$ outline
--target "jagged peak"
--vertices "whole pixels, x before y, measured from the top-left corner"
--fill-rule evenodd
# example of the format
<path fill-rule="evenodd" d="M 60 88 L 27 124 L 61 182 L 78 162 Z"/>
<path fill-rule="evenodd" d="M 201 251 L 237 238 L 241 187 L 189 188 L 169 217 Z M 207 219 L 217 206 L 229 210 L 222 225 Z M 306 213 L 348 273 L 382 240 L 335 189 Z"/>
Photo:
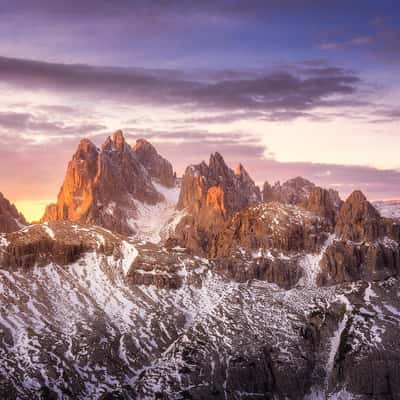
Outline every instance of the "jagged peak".
<path fill-rule="evenodd" d="M 245 168 L 241 163 L 239 163 L 236 168 L 235 171 L 235 175 L 243 180 L 247 181 L 251 181 L 253 184 L 254 182 L 247 170 Z"/>
<path fill-rule="evenodd" d="M 364 193 L 360 190 L 355 190 L 350 194 L 346 200 L 346 203 L 352 202 L 351 203 L 355 202 L 362 203 L 367 201 L 367 198 Z"/>
<path fill-rule="evenodd" d="M 114 145 L 117 149 L 121 149 L 124 147 L 125 143 L 125 139 L 122 130 L 118 130 L 116 131 L 115 131 L 112 137 L 112 140 Z"/>
<path fill-rule="evenodd" d="M 219 152 L 215 152 L 210 155 L 210 159 L 209 164 L 211 167 L 211 164 L 216 163 L 221 163 L 225 165 L 225 162 L 223 157 Z"/>
<path fill-rule="evenodd" d="M 348 197 L 344 203 L 340 211 L 341 215 L 349 214 L 353 216 L 353 218 L 366 219 L 379 219 L 380 215 L 373 205 L 368 201 L 364 193 L 360 190 L 354 190 Z"/>
<path fill-rule="evenodd" d="M 123 150 L 125 147 L 125 143 L 126 143 L 124 135 L 122 131 L 123 130 L 118 130 L 114 132 L 112 136 L 108 136 L 102 146 L 102 150 L 104 151 L 117 150 Z"/>
<path fill-rule="evenodd" d="M 236 168 L 235 171 L 235 175 L 240 176 L 244 174 L 245 172 L 247 175 L 247 172 L 241 163 L 239 163 Z"/>
<path fill-rule="evenodd" d="M 143 138 L 140 138 L 136 140 L 136 142 L 133 147 L 134 150 L 137 151 L 142 148 L 150 149 L 154 149 L 155 151 L 155 148 L 148 140 Z"/>
<path fill-rule="evenodd" d="M 77 148 L 77 151 L 89 152 L 95 150 L 97 151 L 98 150 L 96 146 L 91 140 L 87 138 L 84 138 L 80 140 L 80 141 Z"/>

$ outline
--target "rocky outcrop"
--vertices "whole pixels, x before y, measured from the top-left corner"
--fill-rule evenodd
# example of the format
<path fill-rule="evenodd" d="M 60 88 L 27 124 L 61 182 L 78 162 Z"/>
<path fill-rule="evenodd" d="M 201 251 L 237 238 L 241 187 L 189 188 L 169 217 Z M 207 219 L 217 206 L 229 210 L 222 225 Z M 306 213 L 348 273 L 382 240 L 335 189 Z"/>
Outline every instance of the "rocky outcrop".
<path fill-rule="evenodd" d="M 208 253 L 213 239 L 223 228 L 225 223 L 234 212 L 258 203 L 262 200 L 260 191 L 241 164 L 235 172 L 227 166 L 223 158 L 218 152 L 211 156 L 208 166 L 204 161 L 198 165 L 193 165 L 188 167 L 182 179 L 181 188 L 177 209 L 186 210 L 187 216 L 182 219 L 176 229 L 174 241 L 199 253 Z"/>
<path fill-rule="evenodd" d="M 263 201 L 267 203 L 275 201 L 286 204 L 296 205 L 317 213 L 323 217 L 328 219 L 333 224 L 335 223 L 335 219 L 342 203 L 338 192 L 332 189 L 324 189 L 301 177 L 297 177 L 287 181 L 281 185 L 278 181 L 272 186 L 267 182 L 264 183 L 262 195 Z"/>
<path fill-rule="evenodd" d="M 133 147 L 133 149 L 137 157 L 141 164 L 145 167 L 148 172 L 150 176 L 166 187 L 170 188 L 176 186 L 176 175 L 173 170 L 171 163 L 160 155 L 158 153 L 154 146 L 145 139 L 138 139 Z"/>
<path fill-rule="evenodd" d="M 2 193 L 0 193 L 0 233 L 6 233 L 15 231 L 19 229 L 26 224 L 26 222 L 22 214 L 18 212 L 15 206 L 7 199 L 6 199 Z"/>
<path fill-rule="evenodd" d="M 189 285 L 194 288 L 201 287 L 201 282 L 200 275 L 207 268 L 211 267 L 210 260 L 194 257 L 183 249 L 179 248 L 174 248 L 167 251 L 158 245 L 143 241 L 135 243 L 138 254 L 131 266 L 125 277 L 125 281 L 132 286 L 140 285 L 153 286 L 162 289 L 170 289 L 172 290 L 181 288 L 183 284 Z"/>
<path fill-rule="evenodd" d="M 271 202 L 248 208 L 235 213 L 223 229 L 215 238 L 211 247 L 210 255 L 217 260 L 218 269 L 231 278 L 240 282 L 252 279 L 259 279 L 269 281 L 287 289 L 293 287 L 301 277 L 303 272 L 300 263 L 301 257 L 306 253 L 318 253 L 332 229 L 330 222 L 316 214 L 293 205 Z"/>
<path fill-rule="evenodd" d="M 305 208 L 306 210 L 314 212 L 326 219 L 334 226 L 336 218 L 340 205 L 340 200 L 335 202 L 335 193 L 325 189 L 318 187 L 313 188 L 309 195 L 303 202 L 301 206 Z"/>
<path fill-rule="evenodd" d="M 117 255 L 120 244 L 120 238 L 98 227 L 91 227 L 75 225 L 68 222 L 59 221 L 42 224 L 33 225 L 13 233 L 8 234 L 4 239 L 6 244 L 0 253 L 0 264 L 4 267 L 13 269 L 18 268 L 30 269 L 36 265 L 40 266 L 52 263 L 64 266 L 75 262 L 82 257 L 84 253 L 94 251 L 99 252 L 107 256 Z"/>
<path fill-rule="evenodd" d="M 327 249 L 321 262 L 321 272 L 318 279 L 319 284 L 323 285 L 360 280 L 371 281 L 382 280 L 400 273 L 400 224 L 390 219 L 382 218 L 377 210 L 367 200 L 363 193 L 355 190 L 341 207 L 335 228 L 336 240 Z"/>
<path fill-rule="evenodd" d="M 127 144 L 121 131 L 116 131 L 112 138 L 108 138 L 99 150 L 89 139 L 82 140 L 68 165 L 67 172 L 56 203 L 48 206 L 41 221 L 67 220 L 98 225 L 123 234 L 130 234 L 135 233 L 132 221 L 136 216 L 136 201 L 152 205 L 163 200 L 163 196 L 156 190 L 152 183 L 151 178 L 145 167 L 141 164 L 132 148 Z"/>
<path fill-rule="evenodd" d="M 266 181 L 263 188 L 263 202 L 275 201 L 295 205 L 299 205 L 305 202 L 309 196 L 311 192 L 316 186 L 315 184 L 301 177 L 297 177 L 287 181 L 282 184 L 279 183 L 281 182 L 277 182 L 272 186 Z"/>
<path fill-rule="evenodd" d="M 211 255 L 215 257 L 228 257 L 239 248 L 253 252 L 293 254 L 304 251 L 312 253 L 317 251 L 325 241 L 330 228 L 329 223 L 314 213 L 303 210 L 298 207 L 274 202 L 248 208 L 240 212 L 235 213 L 223 230 L 216 238 L 213 244 Z"/>
<path fill-rule="evenodd" d="M 355 241 L 373 241 L 386 234 L 386 225 L 381 218 L 379 213 L 367 199 L 361 191 L 354 191 L 348 198 L 341 208 L 338 216 L 338 220 L 336 225 L 335 232 L 338 237 L 344 240 Z"/>
<path fill-rule="evenodd" d="M 399 243 L 387 238 L 385 239 L 372 242 L 357 243 L 339 240 L 334 241 L 332 245 L 328 247 L 321 261 L 321 272 L 318 278 L 318 285 L 328 285 L 346 282 L 354 282 L 359 280 L 370 281 L 380 281 L 392 276 L 397 276 L 400 272 L 400 248 Z"/>
<path fill-rule="evenodd" d="M 289 289 L 295 286 L 299 281 L 303 274 L 302 269 L 299 264 L 298 256 L 291 257 L 283 256 L 278 252 L 271 253 L 260 251 L 256 252 L 246 251 L 243 249 L 238 249 L 228 257 L 219 258 L 215 263 L 215 271 L 231 280 L 244 283 L 255 279 L 274 283 L 280 287 L 285 289 Z"/>

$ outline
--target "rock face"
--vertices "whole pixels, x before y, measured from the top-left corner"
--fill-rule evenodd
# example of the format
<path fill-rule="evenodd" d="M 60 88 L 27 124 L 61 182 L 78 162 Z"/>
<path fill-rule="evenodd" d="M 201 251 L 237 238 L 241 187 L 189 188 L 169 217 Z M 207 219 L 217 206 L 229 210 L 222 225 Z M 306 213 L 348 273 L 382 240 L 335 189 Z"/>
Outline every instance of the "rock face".
<path fill-rule="evenodd" d="M 334 226 L 336 218 L 341 203 L 340 198 L 337 202 L 336 192 L 327 190 L 319 187 L 314 187 L 311 191 L 308 197 L 302 202 L 301 206 L 305 208 L 306 210 L 314 212 L 321 216 L 325 218 Z"/>
<path fill-rule="evenodd" d="M 367 200 L 363 193 L 355 190 L 341 207 L 335 229 L 336 239 L 332 245 L 327 249 L 321 263 L 321 273 L 318 279 L 320 284 L 331 284 L 354 281 L 362 279 L 367 281 L 380 280 L 400 274 L 400 224 L 390 219 L 382 218 L 377 210 Z"/>
<path fill-rule="evenodd" d="M 264 202 L 270 202 L 275 201 L 286 204 L 296 205 L 304 208 L 307 210 L 315 212 L 331 221 L 334 225 L 336 216 L 341 206 L 342 202 L 337 191 L 330 189 L 325 189 L 317 186 L 313 183 L 301 177 L 297 177 L 287 181 L 281 185 L 279 182 L 275 183 L 273 187 L 267 182 L 264 183 L 262 196 Z"/>
<path fill-rule="evenodd" d="M 80 258 L 86 253 L 95 251 L 103 254 L 107 256 L 117 255 L 121 240 L 120 238 L 98 227 L 81 226 L 64 221 L 57 221 L 40 224 L 32 225 L 16 232 L 8 234 L 5 238 L 6 248 L 1 254 L 0 261 L 0 265 L 13 269 L 21 268 L 25 269 L 29 269 L 35 266 L 42 266 L 53 263 L 63 266 L 76 262 Z"/>
<path fill-rule="evenodd" d="M 309 196 L 311 192 L 316 186 L 315 184 L 301 177 L 296 177 L 285 182 L 281 185 L 279 182 L 275 183 L 273 187 L 267 182 L 265 183 L 263 189 L 263 201 L 266 202 L 273 201 L 277 201 L 282 203 L 286 203 L 294 205 L 299 205 L 306 201 Z"/>
<path fill-rule="evenodd" d="M 314 253 L 319 249 L 325 240 L 330 227 L 329 223 L 314 213 L 305 211 L 295 206 L 275 202 L 263 204 L 245 209 L 234 214 L 225 228 L 216 238 L 214 242 L 211 255 L 215 257 L 228 257 L 239 248 L 255 252 L 260 251 L 267 253 L 280 253 L 289 254 L 303 251 Z"/>
<path fill-rule="evenodd" d="M 348 198 L 341 208 L 335 230 L 337 236 L 344 240 L 355 241 L 373 241 L 386 233 L 385 225 L 382 220 L 379 213 L 367 199 L 361 191 L 354 191 Z"/>
<path fill-rule="evenodd" d="M 89 139 L 82 140 L 68 165 L 67 172 L 56 203 L 48 206 L 41 221 L 69 220 L 90 224 L 95 224 L 120 233 L 126 234 L 135 233 L 130 220 L 135 219 L 136 201 L 152 205 L 162 201 L 163 197 L 152 184 L 151 178 L 145 167 L 141 164 L 136 154 L 126 142 L 121 131 L 116 131 L 112 138 L 108 138 L 99 150 Z"/>
<path fill-rule="evenodd" d="M 305 253 L 315 254 L 320 252 L 332 229 L 331 223 L 317 214 L 292 205 L 275 202 L 270 202 L 251 207 L 235 213 L 212 243 L 210 255 L 216 259 L 220 270 L 232 279 L 242 282 L 251 279 L 260 279 L 275 283 L 282 287 L 287 288 L 293 287 L 303 275 L 301 260 Z"/>
<path fill-rule="evenodd" d="M 236 173 L 226 165 L 223 158 L 218 152 L 210 156 L 209 165 L 204 162 L 188 167 L 182 179 L 181 190 L 177 207 L 181 210 L 186 210 L 187 216 L 183 218 L 177 227 L 174 239 L 182 245 L 200 253 L 207 253 L 214 237 L 223 227 L 225 223 L 234 211 L 240 210 L 260 202 L 261 198 L 260 191 L 241 164 L 237 167 Z"/>
<path fill-rule="evenodd" d="M 0 233 L 6 233 L 15 231 L 19 229 L 24 225 L 26 225 L 26 222 L 22 214 L 19 213 L 14 205 L 9 202 L 9 200 L 4 197 L 2 193 L 0 193 Z"/>
<path fill-rule="evenodd" d="M 176 175 L 173 170 L 172 164 L 160 155 L 158 153 L 154 146 L 145 139 L 138 139 L 133 147 L 133 149 L 138 159 L 141 163 L 146 169 L 151 177 L 159 181 L 163 185 L 170 188 L 176 186 Z"/>

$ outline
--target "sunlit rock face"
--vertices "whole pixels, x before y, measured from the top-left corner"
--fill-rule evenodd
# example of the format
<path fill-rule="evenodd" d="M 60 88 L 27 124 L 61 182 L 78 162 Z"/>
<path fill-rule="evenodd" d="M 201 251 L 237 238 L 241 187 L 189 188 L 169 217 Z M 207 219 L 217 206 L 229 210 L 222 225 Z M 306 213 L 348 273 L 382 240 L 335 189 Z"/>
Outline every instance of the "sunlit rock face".
<path fill-rule="evenodd" d="M 215 236 L 223 227 L 228 218 L 236 211 L 261 202 L 261 193 L 242 165 L 239 165 L 235 172 L 227 166 L 223 158 L 219 153 L 211 154 L 208 166 L 204 161 L 200 164 L 188 166 L 182 179 L 181 188 L 178 204 L 178 209 L 186 211 L 187 215 L 181 221 L 176 230 L 175 239 L 182 245 L 200 253 L 208 253 L 212 241 Z"/>
<path fill-rule="evenodd" d="M 67 172 L 56 203 L 48 206 L 41 221 L 67 220 L 99 225 L 123 234 L 134 233 L 131 221 L 137 217 L 137 202 L 153 205 L 164 200 L 164 196 L 157 191 L 146 168 L 142 165 L 133 149 L 127 144 L 121 131 L 116 131 L 112 137 L 107 139 L 100 149 L 87 139 L 82 140 L 68 165 Z"/>
<path fill-rule="evenodd" d="M 19 213 L 14 205 L 10 203 L 10 201 L 4 197 L 5 196 L 0 192 L 0 232 L 6 233 L 15 231 L 19 229 L 24 225 L 26 225 L 26 222 L 22 214 Z"/>
<path fill-rule="evenodd" d="M 171 188 L 176 185 L 176 175 L 173 170 L 172 164 L 167 160 L 160 155 L 158 153 L 154 146 L 151 143 L 144 139 L 138 139 L 133 147 L 133 149 L 137 157 L 140 162 L 146 169 L 151 177 L 156 180 L 161 184 L 166 187 Z"/>

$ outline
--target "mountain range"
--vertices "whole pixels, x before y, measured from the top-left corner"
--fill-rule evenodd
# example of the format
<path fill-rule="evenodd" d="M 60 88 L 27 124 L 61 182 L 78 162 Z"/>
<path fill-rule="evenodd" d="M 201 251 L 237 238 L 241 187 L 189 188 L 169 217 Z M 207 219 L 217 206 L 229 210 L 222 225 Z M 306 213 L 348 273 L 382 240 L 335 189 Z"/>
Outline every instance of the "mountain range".
<path fill-rule="evenodd" d="M 159 154 L 154 146 L 143 138 L 130 145 L 119 130 L 99 148 L 88 139 L 81 140 L 68 166 L 56 203 L 48 206 L 40 222 L 29 225 L 4 196 L 0 196 L 0 399 L 382 399 L 400 399 L 400 204 L 396 202 L 371 203 L 358 189 L 343 201 L 335 190 L 320 187 L 299 176 L 281 184 L 265 182 L 260 190 L 241 163 L 233 171 L 218 152 L 211 155 L 209 161 L 187 167 L 182 177 L 177 177 L 171 163 Z"/>

